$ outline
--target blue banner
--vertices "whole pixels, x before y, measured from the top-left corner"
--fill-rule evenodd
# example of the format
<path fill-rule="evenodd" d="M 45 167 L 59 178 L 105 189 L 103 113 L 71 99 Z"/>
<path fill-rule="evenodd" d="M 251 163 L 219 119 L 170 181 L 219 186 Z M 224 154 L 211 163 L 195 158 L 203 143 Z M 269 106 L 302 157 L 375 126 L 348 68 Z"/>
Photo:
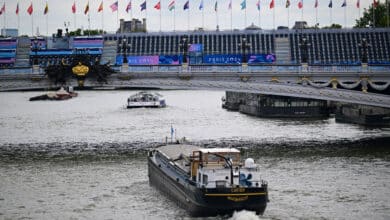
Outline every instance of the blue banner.
<path fill-rule="evenodd" d="M 182 56 L 176 55 L 160 55 L 159 58 L 159 64 L 162 65 L 178 65 L 182 63 Z"/>
<path fill-rule="evenodd" d="M 248 55 L 248 64 L 266 63 L 272 63 L 276 61 L 276 56 L 273 54 L 255 54 L 251 55 Z"/>
<path fill-rule="evenodd" d="M 127 56 L 128 65 L 180 65 L 182 62 L 182 56 L 180 55 L 162 55 L 160 56 Z M 123 55 L 117 55 L 116 58 L 116 64 L 118 65 L 122 65 L 123 63 Z"/>
<path fill-rule="evenodd" d="M 223 55 L 217 54 L 219 55 L 204 55 L 203 59 L 203 63 L 208 64 L 241 64 L 242 60 L 242 56 L 241 55 L 237 55 L 231 54 Z"/>
<path fill-rule="evenodd" d="M 202 52 L 203 50 L 203 44 L 191 44 L 188 50 L 190 52 Z"/>

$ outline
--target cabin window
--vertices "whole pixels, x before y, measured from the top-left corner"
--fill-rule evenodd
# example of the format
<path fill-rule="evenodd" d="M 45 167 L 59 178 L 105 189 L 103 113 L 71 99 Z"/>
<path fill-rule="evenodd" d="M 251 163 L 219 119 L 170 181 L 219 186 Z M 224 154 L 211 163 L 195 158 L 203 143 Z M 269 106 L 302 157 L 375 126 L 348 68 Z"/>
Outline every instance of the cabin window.
<path fill-rule="evenodd" d="M 201 182 L 205 185 L 209 184 L 208 183 L 208 176 L 204 174 L 203 177 L 203 181 Z"/>
<path fill-rule="evenodd" d="M 226 184 L 226 181 L 216 181 L 216 188 L 225 188 Z"/>

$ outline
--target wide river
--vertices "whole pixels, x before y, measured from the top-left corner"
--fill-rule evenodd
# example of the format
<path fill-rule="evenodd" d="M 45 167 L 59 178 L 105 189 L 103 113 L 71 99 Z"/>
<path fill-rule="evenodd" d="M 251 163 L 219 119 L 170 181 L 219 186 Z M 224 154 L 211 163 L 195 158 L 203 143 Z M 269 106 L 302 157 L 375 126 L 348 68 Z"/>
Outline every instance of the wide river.
<path fill-rule="evenodd" d="M 0 219 L 191 219 L 185 211 L 148 184 L 146 151 L 164 142 L 173 126 L 177 138 L 185 137 L 191 143 L 204 146 L 235 147 L 242 149 L 243 155 L 253 157 L 263 172 L 262 178 L 268 180 L 270 201 L 263 216 L 255 216 L 252 212 L 242 211 L 230 216 L 209 217 L 205 219 L 390 219 L 390 128 L 367 128 L 356 125 L 335 123 L 334 118 L 322 120 L 293 120 L 261 119 L 221 109 L 221 98 L 225 92 L 211 91 L 171 90 L 158 92 L 166 98 L 168 107 L 160 109 L 125 109 L 127 97 L 138 91 L 79 91 L 79 97 L 65 101 L 46 101 L 28 102 L 29 97 L 41 94 L 41 92 L 12 92 L 0 93 Z"/>

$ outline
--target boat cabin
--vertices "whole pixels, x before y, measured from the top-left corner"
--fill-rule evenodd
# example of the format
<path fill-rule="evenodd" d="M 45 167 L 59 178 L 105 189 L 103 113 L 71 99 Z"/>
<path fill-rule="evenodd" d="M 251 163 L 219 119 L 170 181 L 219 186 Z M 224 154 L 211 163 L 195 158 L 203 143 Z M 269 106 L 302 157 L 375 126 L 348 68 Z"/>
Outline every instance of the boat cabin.
<path fill-rule="evenodd" d="M 253 159 L 247 158 L 243 167 L 240 158 L 240 151 L 233 148 L 202 148 L 198 151 L 194 151 L 192 156 L 191 169 L 191 173 L 192 179 L 196 182 L 199 187 L 211 188 L 242 187 L 247 187 L 254 186 L 258 186 L 260 182 L 260 176 L 258 175 L 259 180 L 257 181 L 251 178 L 259 171 Z"/>

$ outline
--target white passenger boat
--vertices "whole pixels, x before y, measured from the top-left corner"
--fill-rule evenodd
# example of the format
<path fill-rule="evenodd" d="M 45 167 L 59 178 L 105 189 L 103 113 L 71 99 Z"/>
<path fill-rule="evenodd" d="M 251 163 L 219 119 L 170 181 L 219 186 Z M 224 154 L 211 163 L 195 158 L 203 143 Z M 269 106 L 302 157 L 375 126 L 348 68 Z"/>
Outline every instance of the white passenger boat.
<path fill-rule="evenodd" d="M 165 107 L 166 105 L 165 100 L 160 94 L 156 93 L 152 93 L 144 91 L 141 91 L 129 97 L 127 101 L 127 108 L 134 108 L 147 107 L 154 108 Z"/>

